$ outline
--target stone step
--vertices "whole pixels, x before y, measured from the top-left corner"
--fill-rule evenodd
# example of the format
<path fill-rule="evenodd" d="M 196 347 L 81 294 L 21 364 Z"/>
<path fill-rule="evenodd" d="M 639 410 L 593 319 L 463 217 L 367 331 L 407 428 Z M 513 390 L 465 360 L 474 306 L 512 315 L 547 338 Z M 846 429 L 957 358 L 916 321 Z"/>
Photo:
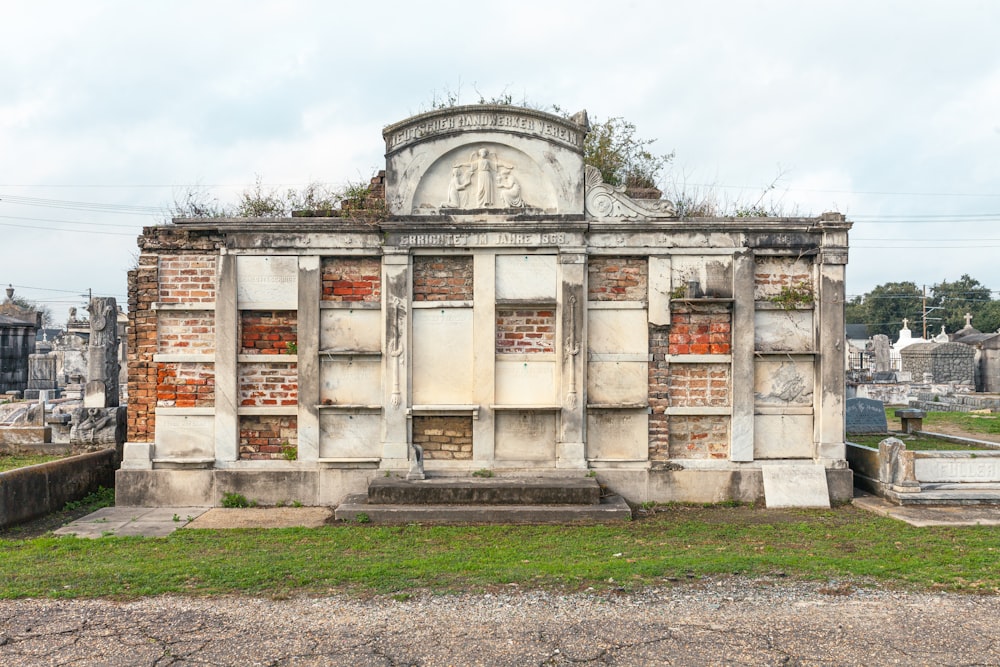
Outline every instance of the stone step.
<path fill-rule="evenodd" d="M 631 520 L 632 515 L 628 504 L 619 496 L 607 496 L 596 504 L 564 505 L 511 505 L 401 504 L 370 504 L 365 493 L 349 496 L 335 510 L 335 519 L 348 522 L 369 522 L 377 524 L 406 524 L 410 523 L 431 524 L 540 524 L 607 523 Z"/>
<path fill-rule="evenodd" d="M 892 498 L 901 505 L 935 505 L 939 506 L 956 505 L 1000 505 L 1000 489 L 993 485 L 991 489 L 986 485 L 977 486 L 979 488 L 952 488 L 930 487 L 924 486 L 919 493 L 893 493 Z"/>
<path fill-rule="evenodd" d="M 414 505 L 595 505 L 600 504 L 601 490 L 596 478 L 582 476 L 576 477 L 500 477 L 487 478 L 467 477 L 440 477 L 421 480 L 408 480 L 395 477 L 376 478 L 369 484 L 367 498 L 369 504 Z"/>

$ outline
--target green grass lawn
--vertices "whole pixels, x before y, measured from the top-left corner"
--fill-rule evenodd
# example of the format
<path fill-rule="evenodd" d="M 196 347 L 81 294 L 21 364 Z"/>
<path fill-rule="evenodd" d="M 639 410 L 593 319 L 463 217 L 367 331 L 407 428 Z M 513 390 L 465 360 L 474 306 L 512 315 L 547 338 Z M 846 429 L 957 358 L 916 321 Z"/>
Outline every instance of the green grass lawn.
<path fill-rule="evenodd" d="M 475 526 L 453 527 L 334 525 L 313 529 L 180 530 L 166 538 L 106 538 L 95 540 L 47 537 L 0 541 L 0 597 L 133 597 L 163 594 L 248 594 L 281 597 L 294 594 L 397 594 L 424 589 L 442 593 L 491 590 L 513 584 L 523 588 L 585 589 L 663 585 L 701 575 L 775 576 L 826 581 L 833 579 L 917 589 L 947 590 L 995 594 L 1000 591 L 1000 532 L 992 527 L 916 528 L 847 506 L 829 510 L 767 510 L 747 506 L 721 507 L 661 506 L 652 517 L 616 525 L 582 526 Z"/>
<path fill-rule="evenodd" d="M 14 455 L 8 454 L 0 454 L 0 472 L 6 471 L 22 467 L 44 463 L 62 458 L 64 456 L 56 455 L 24 455 L 18 454 Z"/>

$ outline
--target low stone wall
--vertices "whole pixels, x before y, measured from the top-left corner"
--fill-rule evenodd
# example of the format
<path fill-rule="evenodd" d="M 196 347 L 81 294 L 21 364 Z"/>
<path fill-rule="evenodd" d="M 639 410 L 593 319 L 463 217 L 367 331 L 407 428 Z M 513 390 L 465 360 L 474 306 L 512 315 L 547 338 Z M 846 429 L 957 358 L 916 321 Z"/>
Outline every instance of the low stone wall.
<path fill-rule="evenodd" d="M 62 509 L 67 502 L 78 500 L 95 491 L 99 486 L 112 487 L 114 483 L 115 449 L 106 449 L 101 451 L 82 454 L 59 460 L 0 473 L 0 527 L 5 527 L 30 520 Z"/>
<path fill-rule="evenodd" d="M 931 392 L 917 391 L 915 397 L 909 400 L 910 406 L 933 411 L 953 411 L 966 412 L 989 409 L 995 412 L 1000 412 L 1000 395 L 990 395 L 963 393 L 943 395 Z"/>

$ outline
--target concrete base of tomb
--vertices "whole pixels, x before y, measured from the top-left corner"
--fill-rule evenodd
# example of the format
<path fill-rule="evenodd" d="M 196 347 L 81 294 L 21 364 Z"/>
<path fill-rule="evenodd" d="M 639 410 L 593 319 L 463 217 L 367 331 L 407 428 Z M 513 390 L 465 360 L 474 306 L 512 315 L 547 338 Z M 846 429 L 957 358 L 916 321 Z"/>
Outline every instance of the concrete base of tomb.
<path fill-rule="evenodd" d="M 119 469 L 116 474 L 116 504 L 126 506 L 220 506 L 225 493 L 239 493 L 263 505 L 298 502 L 312 506 L 340 504 L 350 495 L 366 492 L 376 479 L 380 485 L 387 480 L 404 483 L 405 472 L 390 478 L 374 467 L 348 468 L 305 468 L 305 463 L 271 462 L 284 469 L 243 468 L 187 468 Z M 743 502 L 764 503 L 763 479 L 760 466 L 719 469 L 594 469 L 595 477 L 569 475 L 564 471 L 495 471 L 496 477 L 488 479 L 471 478 L 482 487 L 490 480 L 504 484 L 527 477 L 545 479 L 554 484 L 563 479 L 567 488 L 583 484 L 599 484 L 604 490 L 634 502 L 691 502 L 696 503 Z M 853 496 L 853 474 L 851 469 L 826 469 L 831 504 L 849 502 Z M 427 482 L 446 488 L 449 480 L 468 479 L 472 472 L 467 470 L 448 473 L 432 472 Z M 527 503 L 541 504 L 536 500 L 525 499 Z M 438 498 L 424 502 L 441 502 Z M 544 491 L 538 491 L 544 501 Z"/>

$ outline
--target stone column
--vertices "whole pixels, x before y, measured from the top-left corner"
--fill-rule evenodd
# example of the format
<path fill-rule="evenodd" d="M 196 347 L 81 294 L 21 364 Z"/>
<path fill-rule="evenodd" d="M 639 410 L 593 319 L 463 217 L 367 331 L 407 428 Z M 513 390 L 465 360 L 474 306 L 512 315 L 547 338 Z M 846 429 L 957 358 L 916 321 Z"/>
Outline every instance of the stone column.
<path fill-rule="evenodd" d="M 731 423 L 730 460 L 744 462 L 754 460 L 754 319 L 755 313 L 754 290 L 754 258 L 751 251 L 734 256 L 734 301 L 731 332 L 732 374 L 732 412 Z"/>
<path fill-rule="evenodd" d="M 239 457 L 239 428 L 238 415 L 239 395 L 238 386 L 239 312 L 237 300 L 236 256 L 228 254 L 223 250 L 219 257 L 215 317 L 216 330 L 215 335 L 215 456 L 218 461 L 236 461 Z"/>
<path fill-rule="evenodd" d="M 587 468 L 586 451 L 586 297 L 585 287 L 586 267 L 586 256 L 584 248 L 568 248 L 560 252 L 558 268 L 557 339 L 556 351 L 561 364 L 561 412 L 559 441 L 557 445 L 556 468 L 583 469 Z"/>
<path fill-rule="evenodd" d="M 383 421 L 381 469 L 408 469 L 409 443 L 409 423 L 407 412 L 410 402 L 410 367 L 411 359 L 410 312 L 410 296 L 412 292 L 410 272 L 410 257 L 407 248 L 385 248 L 382 265 L 383 359 L 382 373 L 383 379 Z"/>
<path fill-rule="evenodd" d="M 321 284 L 320 273 L 320 258 L 316 256 L 302 256 L 298 261 L 297 356 L 298 416 L 298 433 L 297 458 L 301 461 L 316 461 L 319 456 L 320 424 L 318 405 L 320 401 L 320 372 L 319 349 Z"/>
<path fill-rule="evenodd" d="M 818 334 L 819 361 L 818 366 L 818 389 L 815 404 L 816 413 L 815 434 L 816 447 L 815 458 L 825 463 L 842 462 L 846 457 L 844 411 L 844 401 L 846 373 L 844 364 L 845 326 L 845 266 L 847 262 L 846 248 L 822 249 L 820 258 L 816 316 L 821 324 Z M 846 246 L 846 231 L 843 239 Z"/>

